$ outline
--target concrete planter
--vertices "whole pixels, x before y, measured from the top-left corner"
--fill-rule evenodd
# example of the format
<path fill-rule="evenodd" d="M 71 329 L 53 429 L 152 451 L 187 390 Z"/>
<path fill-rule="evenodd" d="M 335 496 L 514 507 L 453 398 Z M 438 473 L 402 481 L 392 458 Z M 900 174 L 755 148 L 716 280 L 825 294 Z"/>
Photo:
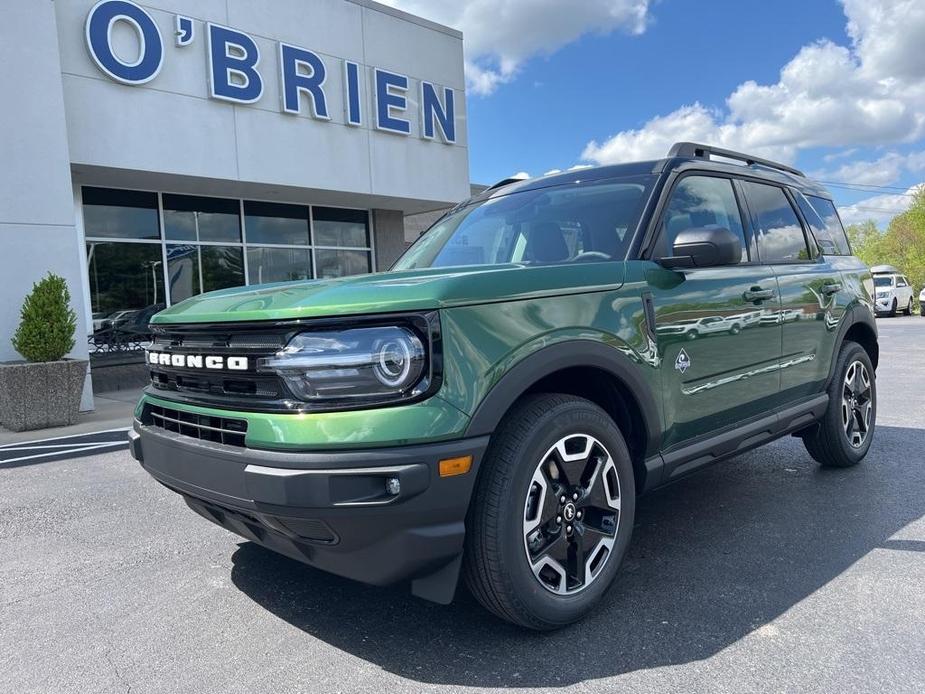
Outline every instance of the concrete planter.
<path fill-rule="evenodd" d="M 22 431 L 74 424 L 77 419 L 83 386 L 87 370 L 88 361 L 64 359 L 59 361 L 34 363 L 18 362 L 0 364 L 0 423 L 9 430 Z"/>

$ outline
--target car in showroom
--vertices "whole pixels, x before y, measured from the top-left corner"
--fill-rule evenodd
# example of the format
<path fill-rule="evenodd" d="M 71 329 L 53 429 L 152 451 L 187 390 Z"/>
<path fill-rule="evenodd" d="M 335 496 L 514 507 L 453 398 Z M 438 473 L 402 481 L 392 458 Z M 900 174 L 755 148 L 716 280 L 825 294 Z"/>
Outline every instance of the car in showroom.
<path fill-rule="evenodd" d="M 151 380 L 136 408 L 130 451 L 143 468 L 204 518 L 258 544 L 327 572 L 377 585 L 404 585 L 421 598 L 448 604 L 463 579 L 481 604 L 502 619 L 539 631 L 560 628 L 595 610 L 617 575 L 633 533 L 637 496 L 742 452 L 790 434 L 801 439 L 809 456 L 830 469 L 857 465 L 868 452 L 876 428 L 878 343 L 872 275 L 851 251 L 829 193 L 790 166 L 706 145 L 678 142 L 663 159 L 567 172 L 530 180 L 501 182 L 450 210 L 417 240 L 387 273 L 226 289 L 193 297 L 154 315 L 146 358 Z M 680 339 L 665 329 L 695 315 L 722 326 L 703 339 Z M 736 315 L 748 329 L 731 329 Z"/>
<path fill-rule="evenodd" d="M 878 316 L 884 315 L 895 316 L 899 310 L 906 315 L 912 315 L 913 309 L 914 290 L 905 275 L 891 265 L 879 265 L 871 268 L 875 287 L 875 311 Z"/>

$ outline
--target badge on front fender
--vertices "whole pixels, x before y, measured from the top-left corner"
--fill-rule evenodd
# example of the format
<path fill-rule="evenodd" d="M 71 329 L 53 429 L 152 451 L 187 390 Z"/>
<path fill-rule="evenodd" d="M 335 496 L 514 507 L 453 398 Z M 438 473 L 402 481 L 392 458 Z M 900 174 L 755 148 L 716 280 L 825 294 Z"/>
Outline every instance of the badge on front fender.
<path fill-rule="evenodd" d="M 683 374 L 691 366 L 691 362 L 690 358 L 683 347 L 679 353 L 676 359 L 675 364 L 675 369 Z"/>

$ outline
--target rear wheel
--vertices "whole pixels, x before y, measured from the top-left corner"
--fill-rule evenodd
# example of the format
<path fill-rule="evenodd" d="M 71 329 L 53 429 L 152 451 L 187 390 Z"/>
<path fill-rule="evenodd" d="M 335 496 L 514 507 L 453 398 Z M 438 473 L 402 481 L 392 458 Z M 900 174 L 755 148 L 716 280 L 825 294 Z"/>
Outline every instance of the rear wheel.
<path fill-rule="evenodd" d="M 867 353 L 859 344 L 845 341 L 839 354 L 834 378 L 828 389 L 829 401 L 828 407 L 822 419 L 803 434 L 804 443 L 811 456 L 824 467 L 847 467 L 855 465 L 865 457 L 871 444 L 876 420 L 876 385 L 873 366 Z"/>
<path fill-rule="evenodd" d="M 484 606 L 498 616 L 519 625 L 540 630 L 554 629 L 578 620 L 595 606 L 614 579 L 632 534 L 635 503 L 633 469 L 627 448 L 619 429 L 600 407 L 582 398 L 555 394 L 538 394 L 525 398 L 510 411 L 493 437 L 482 468 L 467 522 L 465 577 L 471 591 Z"/>

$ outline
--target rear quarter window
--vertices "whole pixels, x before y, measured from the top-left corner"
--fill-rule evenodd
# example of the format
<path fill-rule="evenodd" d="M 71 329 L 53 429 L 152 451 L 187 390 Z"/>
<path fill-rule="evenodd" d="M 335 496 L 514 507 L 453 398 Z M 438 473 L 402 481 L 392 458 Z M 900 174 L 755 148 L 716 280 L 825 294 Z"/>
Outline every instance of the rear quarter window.
<path fill-rule="evenodd" d="M 832 201 L 815 196 L 805 196 L 801 194 L 796 194 L 798 203 L 816 241 L 824 255 L 851 255 L 851 249 L 845 231 Z"/>

